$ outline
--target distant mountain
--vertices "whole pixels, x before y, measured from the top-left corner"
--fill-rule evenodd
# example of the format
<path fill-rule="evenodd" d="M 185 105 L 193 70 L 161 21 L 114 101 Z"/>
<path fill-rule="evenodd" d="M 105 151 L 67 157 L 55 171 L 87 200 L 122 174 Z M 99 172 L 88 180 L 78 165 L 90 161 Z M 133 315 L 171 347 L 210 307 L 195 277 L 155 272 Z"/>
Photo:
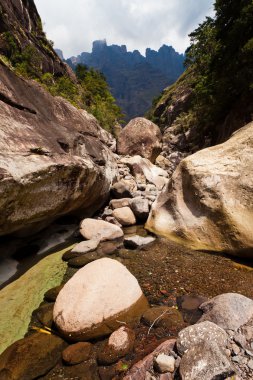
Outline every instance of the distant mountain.
<path fill-rule="evenodd" d="M 83 52 L 79 56 L 68 58 L 67 63 L 73 68 L 80 63 L 99 70 L 104 74 L 111 89 L 113 95 L 122 109 L 126 116 L 126 121 L 134 117 L 144 115 L 151 106 L 153 99 L 160 94 L 163 89 L 174 82 L 184 72 L 184 55 L 176 52 L 173 47 L 164 45 L 157 51 L 147 48 L 145 57 L 137 50 L 128 53 L 126 45 L 119 46 L 115 45 L 108 46 L 106 40 L 93 41 L 93 48 L 91 53 Z"/>

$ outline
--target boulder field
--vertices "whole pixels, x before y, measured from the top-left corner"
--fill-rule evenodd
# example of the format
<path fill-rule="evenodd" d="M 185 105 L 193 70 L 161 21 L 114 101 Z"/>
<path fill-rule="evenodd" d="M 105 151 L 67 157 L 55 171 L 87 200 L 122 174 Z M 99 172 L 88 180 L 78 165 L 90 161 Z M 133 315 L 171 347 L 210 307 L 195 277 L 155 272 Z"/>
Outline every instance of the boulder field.
<path fill-rule="evenodd" d="M 194 249 L 216 251 L 222 251 L 239 256 L 252 257 L 253 237 L 252 227 L 253 219 L 253 179 L 252 175 L 253 153 L 253 124 L 252 122 L 239 130 L 225 143 L 202 150 L 184 159 L 178 166 L 168 184 L 163 190 L 153 205 L 146 227 L 152 231 L 189 246 Z"/>
<path fill-rule="evenodd" d="M 111 135 L 101 128 L 95 118 L 83 110 L 79 110 L 62 98 L 52 96 L 35 82 L 22 79 L 18 77 L 4 65 L 0 64 L 0 98 L 1 102 L 0 113 L 0 224 L 0 236 L 21 230 L 28 232 L 35 232 L 37 228 L 43 227 L 59 216 L 75 212 L 85 216 L 91 215 L 98 210 L 108 197 L 111 185 L 117 174 L 117 167 L 115 159 L 111 150 L 115 142 Z"/>

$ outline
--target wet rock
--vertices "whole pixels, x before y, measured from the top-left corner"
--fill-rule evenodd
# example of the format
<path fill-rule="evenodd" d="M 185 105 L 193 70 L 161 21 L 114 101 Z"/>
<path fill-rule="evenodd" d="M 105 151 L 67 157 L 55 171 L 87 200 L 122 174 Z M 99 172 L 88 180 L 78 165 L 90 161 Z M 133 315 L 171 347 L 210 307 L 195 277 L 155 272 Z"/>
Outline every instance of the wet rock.
<path fill-rule="evenodd" d="M 196 344 L 188 349 L 182 358 L 179 369 L 182 380 L 212 380 L 216 378 L 224 378 L 228 377 L 234 373 L 234 367 L 225 354 L 219 347 L 216 343 L 210 340 L 209 342 L 203 342 Z"/>
<path fill-rule="evenodd" d="M 107 258 L 103 258 L 90 263 L 76 273 L 67 283 L 58 295 L 54 309 L 54 322 L 63 335 L 74 341 L 86 340 L 107 335 L 113 332 L 119 327 L 122 320 L 131 325 L 135 324 L 143 313 L 147 308 L 148 304 L 134 276 L 121 264 L 115 260 Z"/>
<path fill-rule="evenodd" d="M 71 267 L 76 268 L 80 268 L 100 258 L 101 258 L 101 254 L 100 254 L 96 251 L 88 253 L 87 254 L 78 256 L 73 258 L 68 261 L 68 265 Z"/>
<path fill-rule="evenodd" d="M 99 244 L 99 241 L 93 240 L 86 240 L 88 241 L 84 241 L 76 245 L 70 252 L 66 252 L 63 256 L 63 260 L 68 261 L 83 254 L 89 253 L 90 252 L 95 251 Z"/>
<path fill-rule="evenodd" d="M 110 201 L 110 207 L 112 207 L 114 209 L 125 207 L 129 207 L 130 206 L 131 198 L 124 198 L 120 199 L 114 199 Z"/>
<path fill-rule="evenodd" d="M 135 340 L 135 335 L 134 331 L 126 327 L 122 327 L 112 333 L 108 341 L 101 349 L 98 355 L 98 360 L 100 364 L 107 365 L 118 362 L 117 361 L 121 358 L 125 356 L 130 353 L 133 349 Z"/>
<path fill-rule="evenodd" d="M 126 237 L 124 239 L 124 244 L 126 248 L 135 249 L 142 246 L 149 244 L 155 241 L 156 240 L 155 238 L 150 236 L 144 237 L 137 235 L 132 235 L 134 236 Z"/>
<path fill-rule="evenodd" d="M 176 340 L 172 339 L 164 342 L 155 349 L 152 353 L 145 357 L 145 358 L 134 365 L 133 366 L 128 373 L 123 379 L 124 380 L 140 380 L 145 379 L 146 374 L 147 372 L 152 373 L 153 373 L 153 368 L 154 358 L 160 354 L 161 353 L 168 355 L 170 355 L 175 345 L 175 341 Z"/>
<path fill-rule="evenodd" d="M 136 220 L 134 215 L 132 211 L 129 207 L 121 207 L 123 208 L 118 208 L 113 211 L 113 215 L 122 226 L 130 226 L 136 224 Z"/>
<path fill-rule="evenodd" d="M 214 323 L 207 321 L 191 326 L 187 327 L 181 331 L 178 335 L 177 342 L 177 347 L 178 351 L 181 355 L 194 345 L 198 345 L 203 342 L 211 341 L 216 343 L 220 347 L 226 347 L 227 341 L 227 335 L 225 331 Z"/>
<path fill-rule="evenodd" d="M 242 295 L 234 293 L 227 293 L 218 296 L 203 304 L 200 306 L 204 313 L 199 322 L 206 321 L 211 321 L 219 326 L 224 329 L 237 330 L 243 325 L 247 323 L 253 315 L 253 301 L 250 299 Z"/>
<path fill-rule="evenodd" d="M 164 373 L 169 372 L 173 373 L 175 369 L 175 358 L 172 356 L 166 355 L 162 353 L 155 358 L 154 362 L 157 369 L 159 373 Z"/>
<path fill-rule="evenodd" d="M 124 128 L 120 134 L 118 138 L 117 145 L 117 152 L 122 155 L 139 155 L 148 159 L 153 162 L 159 154 L 161 150 L 161 145 L 162 135 L 159 127 L 150 121 L 144 118 L 139 118 L 132 119 Z"/>
<path fill-rule="evenodd" d="M 143 322 L 149 326 L 157 327 L 161 327 L 170 329 L 181 328 L 185 326 L 181 313 L 176 309 L 174 308 L 163 306 L 159 306 L 157 307 L 153 307 L 149 309 L 144 313 L 142 318 Z"/>
<path fill-rule="evenodd" d="M 65 363 L 69 365 L 76 365 L 88 360 L 90 358 L 92 350 L 92 344 L 87 342 L 80 342 L 67 347 L 62 353 L 62 358 Z"/>
<path fill-rule="evenodd" d="M 141 197 L 136 197 L 138 198 L 134 198 L 131 202 L 131 204 L 130 206 L 136 218 L 140 221 L 144 222 L 147 220 L 149 213 L 149 204 L 148 200 Z"/>
<path fill-rule="evenodd" d="M 51 302 L 55 302 L 56 299 L 60 291 L 63 287 L 65 285 L 60 285 L 55 287 L 51 289 L 50 289 L 45 293 L 44 298 L 46 301 Z"/>
<path fill-rule="evenodd" d="M 95 358 L 93 358 L 79 364 L 73 365 L 64 365 L 60 363 L 55 366 L 46 376 L 41 379 L 46 380 L 53 380 L 51 379 L 58 380 L 68 379 L 83 380 L 100 380 L 100 378 L 98 372 L 97 364 Z"/>
<path fill-rule="evenodd" d="M 82 236 L 86 239 L 91 240 L 101 241 L 114 240 L 123 238 L 123 232 L 120 227 L 117 226 L 107 222 L 101 220 L 89 219 L 84 219 L 81 223 L 80 228 L 80 232 Z"/>
<path fill-rule="evenodd" d="M 114 184 L 111 189 L 111 193 L 113 197 L 118 199 L 125 198 L 132 198 L 131 189 L 130 191 L 130 186 L 129 186 L 125 183 L 122 182 L 124 181 L 121 181 Z"/>
<path fill-rule="evenodd" d="M 100 244 L 97 250 L 98 254 L 99 254 L 102 256 L 106 255 L 110 255 L 114 254 L 117 250 L 123 246 L 122 242 L 114 241 L 107 241 L 100 243 Z"/>
<path fill-rule="evenodd" d="M 44 326 L 51 328 L 53 323 L 53 309 L 54 305 L 52 304 L 48 304 L 50 305 L 44 305 L 39 308 L 35 313 L 36 317 L 40 323 Z"/>
<path fill-rule="evenodd" d="M 50 369 L 54 367 L 60 358 L 62 350 L 68 345 L 59 337 L 49 334 L 36 333 L 28 337 L 20 340 L 14 343 L 1 354 L 0 359 L 0 379 L 23 380 L 32 380 L 46 374 Z"/>

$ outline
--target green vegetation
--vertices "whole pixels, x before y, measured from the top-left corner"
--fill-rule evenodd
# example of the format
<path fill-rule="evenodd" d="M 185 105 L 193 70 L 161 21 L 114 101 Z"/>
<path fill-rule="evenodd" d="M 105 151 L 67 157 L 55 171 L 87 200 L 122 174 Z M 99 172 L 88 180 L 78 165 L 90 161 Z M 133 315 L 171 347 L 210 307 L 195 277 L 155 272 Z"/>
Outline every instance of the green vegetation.
<path fill-rule="evenodd" d="M 214 19 L 209 17 L 190 35 L 191 43 L 186 53 L 186 63 L 187 69 L 184 75 L 172 86 L 165 90 L 161 98 L 155 103 L 150 115 L 162 126 L 169 124 L 163 105 L 165 102 L 167 108 L 172 104 L 174 99 L 180 97 L 182 85 L 188 88 L 190 83 L 192 94 L 191 101 L 178 117 L 178 122 L 187 123 L 186 127 L 195 125 L 200 135 L 209 135 L 215 140 L 219 132 L 219 127 L 233 110 L 244 108 L 244 122 L 251 121 L 253 110 L 253 0 L 216 0 L 214 5 L 215 11 Z"/>
<path fill-rule="evenodd" d="M 21 49 L 18 42 L 10 32 L 6 32 L 2 35 L 8 47 L 8 53 L 4 59 L 0 57 L 2 62 L 12 66 L 16 73 L 24 77 L 36 80 L 40 83 L 54 96 L 60 96 L 66 99 L 77 107 L 85 109 L 96 117 L 103 128 L 110 132 L 113 132 L 113 126 L 117 123 L 123 122 L 123 115 L 120 109 L 117 105 L 111 93 L 105 78 L 101 73 L 93 69 L 88 69 L 87 67 L 80 65 L 77 66 L 76 71 L 77 81 L 75 82 L 68 74 L 58 77 L 49 72 L 43 73 L 42 66 L 42 58 L 39 52 L 34 45 L 30 44 Z M 39 41 L 41 47 L 48 55 L 52 55 L 50 48 L 54 43 L 46 41 L 46 45 L 43 41 Z"/>

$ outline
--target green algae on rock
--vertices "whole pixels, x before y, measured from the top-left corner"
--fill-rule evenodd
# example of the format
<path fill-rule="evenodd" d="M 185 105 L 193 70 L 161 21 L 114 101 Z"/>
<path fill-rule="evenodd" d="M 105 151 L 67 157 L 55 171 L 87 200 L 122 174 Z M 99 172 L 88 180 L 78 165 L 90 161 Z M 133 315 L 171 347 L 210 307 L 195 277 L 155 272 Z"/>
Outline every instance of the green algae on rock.
<path fill-rule="evenodd" d="M 47 257 L 42 260 L 16 281 L 9 285 L 0 292 L 0 353 L 4 351 L 7 347 L 17 340 L 23 338 L 26 333 L 31 317 L 33 311 L 38 308 L 43 299 L 45 292 L 52 288 L 61 284 L 67 267 L 66 263 L 62 261 L 62 255 L 68 250 L 72 248 L 72 246 Z M 10 320 L 12 321 L 10 325 Z"/>

